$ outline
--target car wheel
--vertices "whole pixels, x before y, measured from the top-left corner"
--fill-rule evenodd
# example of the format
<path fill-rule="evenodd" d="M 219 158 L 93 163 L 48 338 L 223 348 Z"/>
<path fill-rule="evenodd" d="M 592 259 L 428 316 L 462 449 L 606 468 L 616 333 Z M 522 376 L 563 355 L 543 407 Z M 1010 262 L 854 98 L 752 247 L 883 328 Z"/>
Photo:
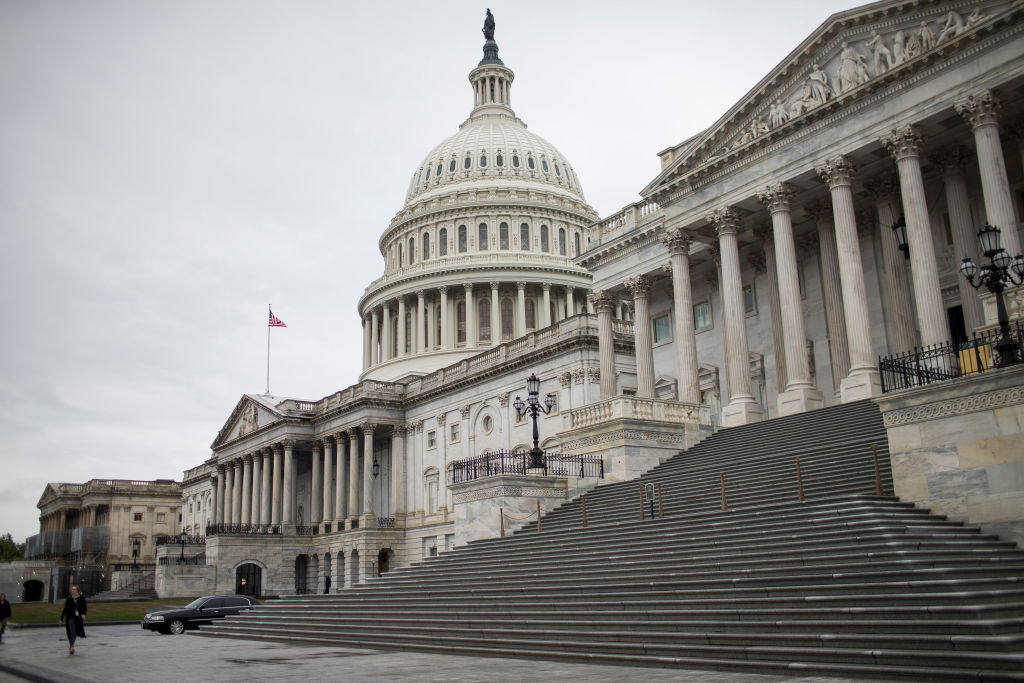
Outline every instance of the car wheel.
<path fill-rule="evenodd" d="M 182 634 L 185 630 L 185 626 L 182 620 L 173 620 L 168 624 L 168 629 L 171 634 Z"/>

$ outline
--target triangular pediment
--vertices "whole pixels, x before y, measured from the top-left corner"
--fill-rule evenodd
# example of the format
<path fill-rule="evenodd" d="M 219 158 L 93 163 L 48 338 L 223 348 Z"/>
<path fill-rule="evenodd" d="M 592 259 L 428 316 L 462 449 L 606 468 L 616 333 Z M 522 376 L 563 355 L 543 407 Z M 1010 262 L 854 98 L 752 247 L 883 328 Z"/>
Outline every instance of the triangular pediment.
<path fill-rule="evenodd" d="M 1019 3 L 1003 0 L 984 1 L 968 5 L 947 0 L 908 2 L 904 0 L 886 0 L 832 15 L 711 127 L 678 145 L 662 152 L 663 170 L 640 194 L 661 201 L 687 188 L 688 178 L 706 168 L 737 158 L 793 134 L 806 125 L 895 80 L 911 75 L 934 59 L 962 49 L 996 25 L 1020 13 Z"/>
<path fill-rule="evenodd" d="M 60 494 L 59 483 L 48 483 L 45 488 L 37 504 L 37 508 L 42 508 L 44 505 L 58 497 Z"/>
<path fill-rule="evenodd" d="M 214 449 L 225 443 L 232 441 L 264 428 L 280 420 L 283 414 L 275 407 L 282 399 L 263 395 L 247 394 L 242 397 L 221 429 L 212 445 Z"/>

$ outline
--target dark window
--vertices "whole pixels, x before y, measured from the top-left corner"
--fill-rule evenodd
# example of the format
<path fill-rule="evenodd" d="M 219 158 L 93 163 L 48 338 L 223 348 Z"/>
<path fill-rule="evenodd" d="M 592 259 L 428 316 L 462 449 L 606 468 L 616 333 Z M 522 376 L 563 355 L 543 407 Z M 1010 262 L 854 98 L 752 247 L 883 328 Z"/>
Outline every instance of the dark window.
<path fill-rule="evenodd" d="M 454 172 L 456 169 L 456 161 L 457 160 L 453 159 L 450 161 L 449 168 L 449 172 Z"/>
<path fill-rule="evenodd" d="M 435 175 L 439 177 L 441 176 L 443 168 L 443 164 L 442 163 L 438 163 Z"/>
<path fill-rule="evenodd" d="M 211 598 L 211 599 L 203 603 L 201 607 L 204 609 L 219 608 L 225 606 L 225 598 Z"/>
<path fill-rule="evenodd" d="M 458 301 L 456 306 L 457 324 L 457 343 L 466 343 L 466 304 L 464 299 Z"/>
<path fill-rule="evenodd" d="M 500 303 L 501 329 L 501 339 L 504 341 L 511 340 L 514 335 L 514 308 L 513 301 L 509 298 L 503 298 Z"/>
<path fill-rule="evenodd" d="M 440 257 L 447 254 L 447 231 L 444 227 L 440 231 L 438 248 Z"/>
<path fill-rule="evenodd" d="M 231 607 L 246 607 L 250 606 L 250 602 L 247 599 L 239 597 L 233 597 L 231 598 L 225 598 L 226 606 Z"/>
<path fill-rule="evenodd" d="M 514 168 L 518 168 L 520 165 L 519 156 L 514 154 L 512 157 L 512 164 Z"/>
<path fill-rule="evenodd" d="M 464 169 L 470 169 L 471 167 L 471 157 L 467 156 L 464 160 Z"/>
<path fill-rule="evenodd" d="M 488 242 L 487 225 L 484 223 L 480 223 L 478 227 L 478 250 L 482 251 L 488 249 Z"/>
<path fill-rule="evenodd" d="M 480 167 L 482 168 L 487 166 L 487 156 L 485 155 L 481 155 L 480 158 Z"/>
<path fill-rule="evenodd" d="M 410 237 L 408 243 L 409 264 L 412 265 L 415 259 L 415 245 L 414 238 Z"/>
<path fill-rule="evenodd" d="M 501 222 L 499 228 L 499 248 L 503 250 L 509 250 L 509 227 L 507 223 Z"/>
<path fill-rule="evenodd" d="M 536 329 L 535 310 L 535 305 L 532 299 L 527 298 L 525 302 L 525 325 L 526 329 Z"/>
<path fill-rule="evenodd" d="M 422 252 L 423 250 L 422 260 L 427 260 L 429 257 L 429 240 L 430 238 L 429 233 L 424 233 L 422 240 Z"/>
<path fill-rule="evenodd" d="M 497 154 L 499 155 L 496 155 L 496 165 L 501 168 L 504 164 L 503 163 L 503 157 L 501 154 Z"/>
<path fill-rule="evenodd" d="M 529 169 L 531 169 L 531 170 L 535 169 L 535 163 L 533 158 L 532 157 L 528 157 L 527 161 Z"/>
<path fill-rule="evenodd" d="M 564 228 L 560 228 L 558 233 L 559 255 L 566 255 L 566 234 Z"/>
<path fill-rule="evenodd" d="M 520 232 L 521 250 L 530 250 L 530 236 L 529 225 L 526 223 L 522 223 L 520 227 Z"/>
<path fill-rule="evenodd" d="M 550 251 L 549 242 L 548 230 L 548 226 L 544 225 L 541 225 L 540 230 L 540 234 L 541 250 L 546 253 Z"/>
<path fill-rule="evenodd" d="M 479 332 L 478 341 L 491 341 L 490 298 L 482 298 L 477 301 L 478 311 L 478 324 Z"/>
<path fill-rule="evenodd" d="M 425 180 L 428 181 L 429 181 L 430 175 L 430 171 L 429 166 L 426 170 Z"/>
<path fill-rule="evenodd" d="M 458 252 L 463 253 L 467 251 L 467 238 L 467 227 L 464 225 L 460 225 L 458 229 Z"/>
<path fill-rule="evenodd" d="M 555 171 L 557 176 L 561 177 L 561 172 L 558 164 L 556 162 L 554 165 Z M 429 178 L 429 173 L 428 175 L 428 180 Z"/>
<path fill-rule="evenodd" d="M 579 256 L 581 249 L 581 240 L 580 235 L 578 232 L 574 234 L 574 256 Z"/>
<path fill-rule="evenodd" d="M 549 172 L 549 169 L 548 164 L 546 160 L 542 160 L 542 168 L 545 173 Z"/>

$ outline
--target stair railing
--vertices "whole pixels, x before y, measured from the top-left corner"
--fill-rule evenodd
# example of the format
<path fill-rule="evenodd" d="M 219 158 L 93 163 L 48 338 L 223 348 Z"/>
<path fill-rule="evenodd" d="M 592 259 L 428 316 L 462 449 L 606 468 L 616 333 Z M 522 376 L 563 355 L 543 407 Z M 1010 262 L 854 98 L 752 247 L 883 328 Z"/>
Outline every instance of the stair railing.
<path fill-rule="evenodd" d="M 664 518 L 663 504 L 662 499 L 660 481 L 656 484 L 652 482 L 639 482 L 641 496 L 640 503 L 640 520 L 643 521 L 645 517 L 645 502 L 649 508 L 650 514 L 650 519 L 654 520 L 655 516 L 654 504 L 656 495 L 658 502 L 658 519 Z"/>
<path fill-rule="evenodd" d="M 796 471 L 797 475 L 798 495 L 798 502 L 804 502 L 805 499 L 804 494 L 802 480 L 802 473 L 800 463 L 800 459 L 798 455 L 796 458 Z"/>
<path fill-rule="evenodd" d="M 876 484 L 876 494 L 879 496 L 884 496 L 884 491 L 880 473 L 880 469 L 878 457 L 878 444 L 873 443 L 871 446 L 873 454 L 875 478 Z"/>

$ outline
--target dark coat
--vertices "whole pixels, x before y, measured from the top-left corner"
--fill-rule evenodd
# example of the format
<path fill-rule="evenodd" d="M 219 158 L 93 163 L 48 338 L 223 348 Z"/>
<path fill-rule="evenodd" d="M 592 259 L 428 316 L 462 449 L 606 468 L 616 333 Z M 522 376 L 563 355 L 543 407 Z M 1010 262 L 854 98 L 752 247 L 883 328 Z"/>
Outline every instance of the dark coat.
<path fill-rule="evenodd" d="M 83 616 L 87 613 L 87 605 L 85 597 L 80 595 L 77 599 L 68 596 L 66 600 L 60 616 L 61 622 L 66 620 L 66 628 L 69 630 L 73 626 L 78 637 L 85 637 Z"/>
<path fill-rule="evenodd" d="M 12 611 L 10 602 L 6 600 L 2 601 L 4 602 L 0 602 L 0 619 L 9 618 L 12 616 Z"/>

